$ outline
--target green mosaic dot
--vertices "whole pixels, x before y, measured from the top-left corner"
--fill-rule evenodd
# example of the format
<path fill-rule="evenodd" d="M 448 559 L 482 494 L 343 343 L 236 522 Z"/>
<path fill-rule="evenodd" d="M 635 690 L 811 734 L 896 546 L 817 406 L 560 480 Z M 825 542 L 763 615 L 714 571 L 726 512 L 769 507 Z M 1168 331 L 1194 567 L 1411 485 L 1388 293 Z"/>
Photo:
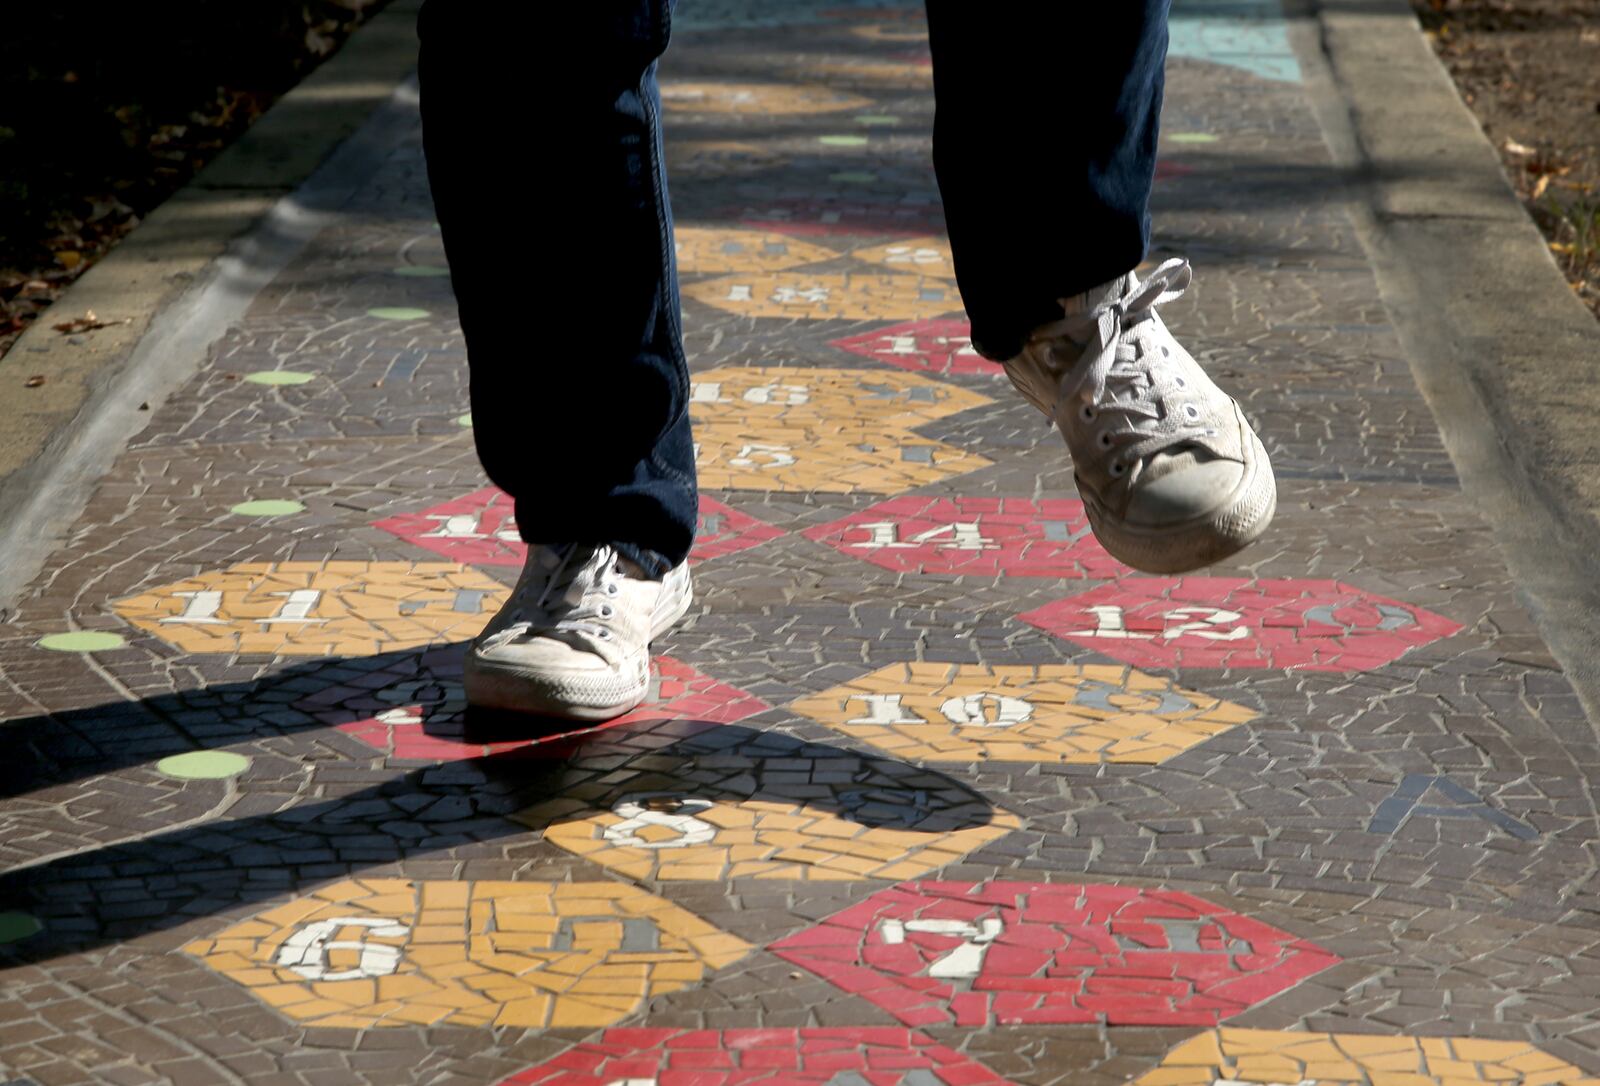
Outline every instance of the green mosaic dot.
<path fill-rule="evenodd" d="M 867 171 L 845 171 L 830 175 L 829 180 L 844 183 L 868 183 L 878 180 L 878 174 Z"/>
<path fill-rule="evenodd" d="M 224 751 L 194 751 L 161 759 L 156 765 L 157 770 L 164 775 L 178 779 L 191 780 L 210 780 L 231 778 L 240 774 L 248 768 L 250 761 L 246 756 Z"/>
<path fill-rule="evenodd" d="M 867 126 L 882 126 L 897 125 L 900 121 L 899 117 L 891 115 L 868 114 L 855 116 L 857 123 Z"/>
<path fill-rule="evenodd" d="M 372 317 L 386 320 L 403 321 L 421 320 L 431 316 L 430 311 L 421 308 L 401 307 L 380 307 L 367 310 L 367 314 Z"/>
<path fill-rule="evenodd" d="M 43 929 L 42 923 L 35 917 L 28 913 L 16 911 L 0 912 L 0 944 L 14 942 L 32 936 Z"/>
<path fill-rule="evenodd" d="M 69 652 L 92 652 L 109 650 L 121 647 L 125 644 L 125 638 L 115 633 L 84 631 L 68 633 L 49 635 L 40 639 L 37 643 L 39 647 L 51 650 Z"/>
<path fill-rule="evenodd" d="M 469 413 L 459 416 L 454 420 L 457 425 L 464 428 L 471 428 L 473 425 L 472 415 Z"/>
<path fill-rule="evenodd" d="M 404 277 L 447 277 L 450 273 L 447 267 L 431 265 L 406 265 L 394 269 L 393 274 Z"/>
<path fill-rule="evenodd" d="M 818 137 L 818 142 L 828 146 L 853 147 L 866 145 L 868 141 L 866 137 L 857 135 L 829 135 Z"/>
<path fill-rule="evenodd" d="M 310 373 L 284 370 L 257 371 L 247 375 L 244 380 L 252 383 L 264 385 L 284 386 L 304 384 L 314 379 L 315 375 Z"/>
<path fill-rule="evenodd" d="M 302 503 L 292 500 L 279 500 L 266 499 L 242 502 L 231 507 L 230 513 L 247 516 L 279 516 L 303 512 L 305 507 Z"/>
<path fill-rule="evenodd" d="M 1177 143 L 1212 143 L 1218 141 L 1218 137 L 1209 133 L 1199 132 L 1177 132 L 1166 135 L 1169 141 Z"/>

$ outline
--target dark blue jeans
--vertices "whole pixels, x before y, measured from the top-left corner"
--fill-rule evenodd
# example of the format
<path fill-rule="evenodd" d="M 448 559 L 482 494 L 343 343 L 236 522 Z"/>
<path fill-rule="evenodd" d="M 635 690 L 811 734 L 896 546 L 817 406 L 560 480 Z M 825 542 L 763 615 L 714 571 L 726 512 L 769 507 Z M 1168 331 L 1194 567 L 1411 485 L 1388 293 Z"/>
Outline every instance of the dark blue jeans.
<path fill-rule="evenodd" d="M 587 0 L 566 4 L 492 5 L 472 0 L 427 0 L 420 19 L 423 134 L 428 171 L 468 348 L 475 439 L 489 478 L 513 496 L 522 537 L 532 542 L 609 541 L 657 575 L 685 558 L 693 542 L 698 503 L 655 72 L 670 35 L 671 0 Z M 1002 0 L 927 0 L 937 108 L 933 153 L 959 284 L 977 350 L 996 361 L 1015 355 L 1029 330 L 1060 313 L 1055 302 L 1131 270 L 1145 255 L 1167 39 L 1167 0 L 1032 4 Z"/>

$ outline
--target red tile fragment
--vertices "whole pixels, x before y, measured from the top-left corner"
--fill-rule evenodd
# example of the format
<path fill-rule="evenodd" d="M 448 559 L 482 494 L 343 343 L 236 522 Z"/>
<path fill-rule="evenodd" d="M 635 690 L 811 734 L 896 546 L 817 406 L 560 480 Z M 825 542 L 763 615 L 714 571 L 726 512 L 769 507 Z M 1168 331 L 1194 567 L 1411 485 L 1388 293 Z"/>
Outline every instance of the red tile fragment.
<path fill-rule="evenodd" d="M 1068 579 L 1114 579 L 1132 572 L 1105 552 L 1090 531 L 1082 503 L 1074 499 L 1025 500 L 960 497 L 903 496 L 884 501 L 836 521 L 808 529 L 804 534 L 845 554 L 893 571 L 926 574 L 1050 577 Z"/>
<path fill-rule="evenodd" d="M 937 318 L 901 323 L 874 331 L 831 341 L 830 346 L 903 369 L 940 375 L 962 374 L 1003 375 L 1002 367 L 983 358 L 971 346 L 970 323 L 963 319 Z"/>
<path fill-rule="evenodd" d="M 1129 887 L 1009 882 L 977 884 L 931 881 L 899 884 L 829 917 L 819 928 L 852 930 L 855 943 L 842 958 L 836 945 L 818 948 L 805 931 L 771 945 L 775 953 L 866 999 L 908 1025 L 956 1025 L 966 1027 L 1021 1023 L 1211 1024 L 1273 996 L 1340 960 L 1315 944 L 1187 894 Z M 918 970 L 908 974 L 905 963 L 915 960 Z"/>
<path fill-rule="evenodd" d="M 604 1086 L 630 1079 L 657 1082 L 661 1086 L 825 1086 L 838 1074 L 854 1072 L 874 1086 L 899 1086 L 910 1072 L 931 1071 L 948 1086 L 1007 1086 L 1005 1081 L 985 1066 L 904 1027 L 853 1028 L 709 1030 L 678 1031 L 658 1029 L 608 1030 L 599 1038 L 503 1080 L 501 1086 Z M 708 1062 L 680 1063 L 686 1055 Z M 713 1056 L 725 1062 L 709 1063 Z"/>
<path fill-rule="evenodd" d="M 459 498 L 439 503 L 417 512 L 399 514 L 373 522 L 374 526 L 441 556 L 468 565 L 522 567 L 527 548 L 515 523 L 512 499 L 498 487 L 488 486 Z M 740 551 L 785 533 L 778 529 L 706 495 L 701 495 L 696 540 L 688 560 L 691 564 Z"/>
<path fill-rule="evenodd" d="M 435 653 L 397 658 L 391 671 L 373 673 L 374 685 L 369 691 L 344 688 L 335 700 L 322 690 L 294 703 L 294 707 L 396 759 L 442 763 L 488 757 L 567 757 L 580 747 L 593 754 L 602 743 L 639 754 L 722 724 L 733 723 L 770 708 L 765 702 L 735 687 L 720 682 L 671 657 L 658 657 L 652 662 L 655 691 L 642 707 L 598 726 L 576 729 L 565 726 L 543 736 L 535 734 L 497 741 L 468 740 L 459 650 L 447 656 Z"/>
<path fill-rule="evenodd" d="M 1343 671 L 1366 670 L 1392 662 L 1411 650 L 1458 632 L 1462 625 L 1429 611 L 1330 579 L 1253 580 L 1216 577 L 1153 578 L 1129 577 L 1021 614 L 1019 618 L 1051 633 L 1135 666 L 1162 668 L 1263 668 Z"/>

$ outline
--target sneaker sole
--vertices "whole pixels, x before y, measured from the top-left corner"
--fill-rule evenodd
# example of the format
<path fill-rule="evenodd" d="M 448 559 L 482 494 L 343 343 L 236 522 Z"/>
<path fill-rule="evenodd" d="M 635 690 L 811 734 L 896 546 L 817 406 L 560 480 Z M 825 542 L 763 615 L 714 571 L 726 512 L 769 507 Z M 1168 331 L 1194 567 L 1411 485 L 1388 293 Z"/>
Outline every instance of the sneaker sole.
<path fill-rule="evenodd" d="M 1108 518 L 1092 496 L 1080 488 L 1090 526 L 1103 548 L 1116 559 L 1141 572 L 1164 574 L 1188 573 L 1231 557 L 1255 542 L 1268 528 L 1276 510 L 1276 485 L 1270 462 L 1256 434 L 1247 431 L 1254 447 L 1250 473 L 1241 481 L 1226 503 L 1198 518 L 1157 529 L 1138 529 Z"/>
<path fill-rule="evenodd" d="M 542 717 L 585 722 L 602 722 L 627 713 L 642 703 L 649 690 L 648 645 L 647 664 L 638 678 L 619 676 L 564 682 L 558 685 L 537 675 L 483 666 L 468 650 L 463 675 L 469 726 L 503 724 L 506 719 L 518 717 Z M 652 641 L 674 625 L 687 611 L 693 600 L 692 580 L 686 567 L 680 582 L 658 601 L 651 625 Z"/>

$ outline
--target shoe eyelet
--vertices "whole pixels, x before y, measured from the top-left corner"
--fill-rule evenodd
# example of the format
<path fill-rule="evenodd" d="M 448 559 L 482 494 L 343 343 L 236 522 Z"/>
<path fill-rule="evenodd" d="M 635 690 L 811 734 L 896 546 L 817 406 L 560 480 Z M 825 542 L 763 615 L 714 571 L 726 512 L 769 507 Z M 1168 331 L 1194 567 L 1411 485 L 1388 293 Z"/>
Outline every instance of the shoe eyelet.
<path fill-rule="evenodd" d="M 620 589 L 616 583 L 612 582 L 607 582 L 604 589 L 607 596 L 615 597 L 620 593 Z"/>
<path fill-rule="evenodd" d="M 1160 349 L 1163 356 L 1165 357 L 1170 356 L 1170 351 L 1167 347 L 1163 346 Z"/>
<path fill-rule="evenodd" d="M 1126 467 L 1121 461 L 1114 461 L 1109 467 L 1109 472 L 1112 477 L 1119 478 L 1127 471 Z"/>
<path fill-rule="evenodd" d="M 1193 404 L 1185 404 L 1183 409 L 1186 416 L 1191 419 L 1198 419 L 1200 416 L 1200 410 Z"/>
<path fill-rule="evenodd" d="M 608 604 L 603 604 L 599 609 L 599 615 L 603 618 L 612 618 L 616 611 Z"/>
<path fill-rule="evenodd" d="M 608 629 L 601 628 L 596 631 L 597 637 L 601 640 L 610 640 L 612 635 Z"/>
<path fill-rule="evenodd" d="M 1180 376 L 1174 378 L 1175 386 L 1179 388 L 1186 388 L 1187 384 L 1186 380 Z"/>
<path fill-rule="evenodd" d="M 1081 406 L 1079 414 L 1080 418 L 1086 422 L 1093 422 L 1096 416 L 1093 407 L 1086 403 Z"/>
<path fill-rule="evenodd" d="M 1113 443 L 1109 433 L 1102 431 L 1098 436 L 1098 443 L 1101 448 L 1108 449 L 1112 447 Z"/>

